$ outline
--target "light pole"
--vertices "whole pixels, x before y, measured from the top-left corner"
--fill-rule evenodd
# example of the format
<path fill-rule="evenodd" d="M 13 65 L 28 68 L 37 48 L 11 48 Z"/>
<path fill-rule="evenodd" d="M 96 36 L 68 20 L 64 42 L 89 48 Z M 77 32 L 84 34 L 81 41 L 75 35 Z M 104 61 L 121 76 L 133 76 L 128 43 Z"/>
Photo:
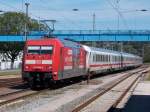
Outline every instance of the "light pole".
<path fill-rule="evenodd" d="M 94 12 L 92 15 L 92 31 L 94 32 L 96 29 L 96 14 Z M 74 8 L 76 9 L 73 9 L 71 10 L 76 12 L 80 10 L 78 9 Z"/>
<path fill-rule="evenodd" d="M 126 13 L 124 12 L 118 11 L 118 17 L 117 24 L 118 36 L 119 36 L 120 22 L 120 18 L 119 15 L 120 17 L 119 12 L 122 13 Z M 143 9 L 139 9 L 141 10 L 137 9 L 135 10 L 129 11 L 127 12 L 139 11 L 144 12 L 149 10 Z M 117 10 L 121 9 L 120 8 L 119 5 L 120 0 L 116 0 L 117 6 Z M 123 51 L 123 42 L 120 42 L 120 47 L 122 53 Z"/>
<path fill-rule="evenodd" d="M 117 26 L 118 34 L 119 34 L 120 22 L 120 17 L 119 16 L 121 15 L 118 14 L 117 22 Z M 119 8 L 119 4 L 120 0 L 115 1 L 117 2 L 117 8 L 119 11 L 120 6 Z"/>
<path fill-rule="evenodd" d="M 119 37 L 119 35 L 120 23 L 120 17 L 118 16 L 120 16 L 118 12 L 117 25 L 117 32 Z M 120 51 L 123 52 L 123 42 L 120 42 Z M 117 10 L 119 10 L 120 6 L 119 8 L 119 4 L 120 0 L 115 1 L 117 2 Z"/>
<path fill-rule="evenodd" d="M 26 9 L 26 15 L 25 28 L 25 40 L 27 40 L 28 27 L 27 25 L 28 23 L 28 8 L 30 4 L 29 3 L 25 3 Z"/>
<path fill-rule="evenodd" d="M 93 14 L 93 32 L 94 32 L 96 28 L 96 23 L 95 25 L 96 16 L 94 12 Z"/>

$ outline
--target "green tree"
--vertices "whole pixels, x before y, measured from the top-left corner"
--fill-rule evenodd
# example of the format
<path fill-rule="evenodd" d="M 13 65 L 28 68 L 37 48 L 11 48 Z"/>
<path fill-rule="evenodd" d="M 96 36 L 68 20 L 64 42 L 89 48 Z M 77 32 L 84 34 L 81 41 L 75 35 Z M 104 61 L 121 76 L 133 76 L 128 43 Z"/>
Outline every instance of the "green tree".
<path fill-rule="evenodd" d="M 25 23 L 29 24 L 28 25 L 28 30 L 30 31 L 35 30 L 39 30 L 39 28 L 43 30 L 47 30 L 46 26 L 45 25 L 40 23 L 40 25 L 37 20 L 33 19 L 29 18 L 31 17 L 25 17 L 27 16 L 23 13 L 19 12 L 7 12 L 5 13 L 0 15 L 0 34 L 6 35 L 11 34 L 11 35 L 14 34 L 22 34 L 24 33 Z"/>
<path fill-rule="evenodd" d="M 24 34 L 25 22 L 27 22 L 28 26 L 28 30 L 30 31 L 35 30 L 39 30 L 39 26 L 42 28 L 40 29 L 45 29 L 45 26 L 42 24 L 38 24 L 38 21 L 36 20 L 31 19 L 30 17 L 25 17 L 27 16 L 23 13 L 19 12 L 6 12 L 8 13 L 4 13 L 0 15 L 0 34 L 3 35 L 15 35 Z M 13 68 L 14 62 L 17 57 L 22 50 L 23 50 L 24 44 L 25 43 L 19 42 L 6 42 L 4 43 L 0 43 L 0 51 L 3 55 L 3 57 L 4 55 L 6 59 L 7 58 L 11 60 L 11 68 Z"/>
<path fill-rule="evenodd" d="M 19 54 L 20 54 L 23 49 L 24 45 L 24 42 L 0 42 L 0 47 L 1 45 L 0 50 L 2 55 L 3 53 L 3 58 L 4 60 L 2 61 L 7 61 L 8 58 L 11 62 L 11 69 L 13 69 L 13 67 L 15 60 Z"/>

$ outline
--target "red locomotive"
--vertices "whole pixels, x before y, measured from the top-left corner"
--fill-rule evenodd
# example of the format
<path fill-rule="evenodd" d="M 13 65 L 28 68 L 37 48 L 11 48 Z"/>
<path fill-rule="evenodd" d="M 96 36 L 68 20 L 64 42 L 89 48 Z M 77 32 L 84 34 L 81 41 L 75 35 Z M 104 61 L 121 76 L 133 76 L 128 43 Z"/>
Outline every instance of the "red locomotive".
<path fill-rule="evenodd" d="M 82 47 L 81 45 L 75 42 L 70 41 L 66 40 L 60 40 L 56 38 L 50 38 L 44 39 L 45 38 L 38 40 L 29 40 L 27 41 L 25 46 L 23 58 L 22 77 L 24 81 L 28 81 L 33 88 L 36 84 L 45 85 L 43 84 L 50 81 L 55 81 L 65 79 L 83 75 L 87 74 L 86 73 L 86 52 Z"/>

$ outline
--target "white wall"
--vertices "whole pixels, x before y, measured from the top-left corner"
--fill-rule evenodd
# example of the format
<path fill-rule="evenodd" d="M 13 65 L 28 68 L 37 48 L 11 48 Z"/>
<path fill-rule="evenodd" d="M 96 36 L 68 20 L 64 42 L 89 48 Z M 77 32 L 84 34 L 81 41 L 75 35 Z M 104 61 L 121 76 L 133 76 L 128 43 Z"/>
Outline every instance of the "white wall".
<path fill-rule="evenodd" d="M 10 59 L 8 59 L 5 55 L 0 53 L 0 70 L 4 70 L 11 69 L 11 63 Z M 15 61 L 14 64 L 13 68 L 16 69 L 17 69 L 21 68 L 22 58 L 22 52 L 21 52 Z"/>

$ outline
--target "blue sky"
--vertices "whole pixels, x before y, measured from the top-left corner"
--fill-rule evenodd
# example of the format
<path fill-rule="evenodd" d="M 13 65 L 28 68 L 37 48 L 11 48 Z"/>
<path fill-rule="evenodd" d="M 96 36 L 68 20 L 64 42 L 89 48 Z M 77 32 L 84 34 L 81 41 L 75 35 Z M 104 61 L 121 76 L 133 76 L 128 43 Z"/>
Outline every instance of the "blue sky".
<path fill-rule="evenodd" d="M 118 12 L 112 7 L 116 7 L 116 1 L 118 0 L 1 0 L 0 3 L 0 10 L 9 11 L 25 11 L 24 3 L 27 2 L 31 3 L 30 4 L 29 9 L 29 14 L 32 18 L 39 19 L 54 19 L 58 21 L 55 26 L 56 29 L 69 29 L 76 30 L 80 29 L 91 30 L 92 28 L 92 16 L 94 12 L 96 15 L 96 29 L 99 30 L 118 29 L 117 25 L 118 17 Z M 120 0 L 119 5 L 119 12 L 121 12 L 121 14 L 119 17 L 120 22 L 119 23 L 119 29 L 127 29 L 131 30 L 136 29 L 136 30 L 141 29 L 150 29 L 150 0 Z M 139 10 L 141 9 L 145 9 L 149 10 L 146 12 L 136 11 L 134 10 Z M 73 11 L 71 10 L 75 8 L 80 10 L 78 11 Z"/>

